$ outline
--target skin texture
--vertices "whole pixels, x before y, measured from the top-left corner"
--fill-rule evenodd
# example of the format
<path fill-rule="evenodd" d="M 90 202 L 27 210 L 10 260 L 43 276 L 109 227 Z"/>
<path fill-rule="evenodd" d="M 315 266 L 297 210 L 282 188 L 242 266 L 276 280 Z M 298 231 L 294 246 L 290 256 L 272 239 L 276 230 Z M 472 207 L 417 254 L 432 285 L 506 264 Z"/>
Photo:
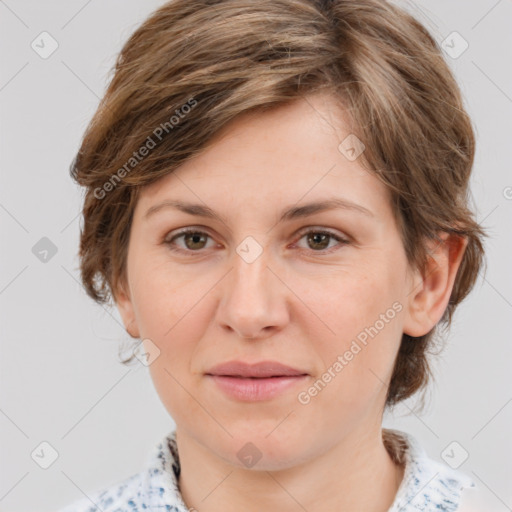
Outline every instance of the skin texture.
<path fill-rule="evenodd" d="M 202 512 L 257 511 L 385 511 L 392 504 L 404 471 L 393 463 L 382 444 L 381 423 L 387 388 L 403 332 L 417 337 L 430 331 L 444 313 L 465 246 L 464 239 L 452 238 L 431 246 L 431 264 L 424 276 L 409 268 L 384 184 L 337 148 L 350 133 L 343 112 L 329 95 L 316 94 L 264 113 L 244 115 L 229 125 L 202 154 L 142 191 L 133 216 L 127 262 L 127 278 L 115 298 L 128 333 L 161 351 L 149 368 L 156 390 L 176 424 L 181 465 L 180 486 L 186 505 Z M 226 396 L 205 374 L 213 365 L 235 359 L 250 362 L 276 360 L 309 373 L 305 383 L 265 402 L 241 402 Z M 298 394 L 311 386 L 348 350 L 357 336 L 396 304 L 400 309 L 335 376 L 307 404 L 299 403 Z M 333 197 L 342 197 L 367 208 L 373 215 L 338 209 L 278 223 L 283 209 Z M 205 204 L 225 220 L 194 216 L 168 207 L 143 218 L 149 208 L 169 199 Z M 262 254 L 249 264 L 236 250 L 249 235 L 261 246 Z M 250 441 L 262 456 L 252 468 L 246 467 L 236 454 Z M 169 243 L 179 228 L 194 227 L 209 236 L 200 239 L 182 236 L 172 243 L 187 253 L 172 252 Z M 314 234 L 325 229 L 349 241 L 346 245 Z"/>

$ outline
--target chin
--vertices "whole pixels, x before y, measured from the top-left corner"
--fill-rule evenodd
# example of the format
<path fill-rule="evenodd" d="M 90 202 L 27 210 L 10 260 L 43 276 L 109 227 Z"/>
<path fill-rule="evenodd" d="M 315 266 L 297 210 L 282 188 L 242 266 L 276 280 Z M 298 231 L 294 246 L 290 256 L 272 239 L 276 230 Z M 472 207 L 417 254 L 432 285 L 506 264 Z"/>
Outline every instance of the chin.
<path fill-rule="evenodd" d="M 277 421 L 264 421 L 259 424 L 253 421 L 236 427 L 226 427 L 234 437 L 222 436 L 223 442 L 211 447 L 217 451 L 221 448 L 225 453 L 221 455 L 232 464 L 241 468 L 254 470 L 275 471 L 290 468 L 300 463 L 305 458 L 301 452 L 310 437 L 305 432 L 303 437 L 299 431 L 291 431 L 287 426 L 288 419 Z"/>

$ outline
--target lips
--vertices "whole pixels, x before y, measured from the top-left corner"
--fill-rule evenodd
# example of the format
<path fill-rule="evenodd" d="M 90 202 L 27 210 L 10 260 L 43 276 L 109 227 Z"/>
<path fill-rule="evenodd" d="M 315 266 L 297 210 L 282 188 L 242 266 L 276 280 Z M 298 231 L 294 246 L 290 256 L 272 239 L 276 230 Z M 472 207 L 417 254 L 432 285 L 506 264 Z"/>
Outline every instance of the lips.
<path fill-rule="evenodd" d="M 264 361 L 252 364 L 247 363 L 240 361 L 230 361 L 215 366 L 206 372 L 206 375 L 234 377 L 245 378 L 253 378 L 290 377 L 294 377 L 308 375 L 305 371 L 285 365 L 276 361 Z"/>
<path fill-rule="evenodd" d="M 206 374 L 206 378 L 211 380 L 217 388 L 228 398 L 240 402 L 259 402 L 272 400 L 286 393 L 290 396 L 291 391 L 296 387 L 303 384 L 309 374 L 303 370 L 291 367 L 275 361 L 264 361 L 253 364 L 246 363 L 241 361 L 231 361 L 214 366 Z"/>

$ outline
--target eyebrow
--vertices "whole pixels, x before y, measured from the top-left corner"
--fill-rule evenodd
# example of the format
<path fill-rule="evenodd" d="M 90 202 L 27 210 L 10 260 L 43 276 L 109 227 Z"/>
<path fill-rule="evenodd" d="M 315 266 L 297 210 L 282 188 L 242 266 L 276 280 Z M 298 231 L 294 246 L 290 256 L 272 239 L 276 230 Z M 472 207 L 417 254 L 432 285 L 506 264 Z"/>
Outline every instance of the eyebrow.
<path fill-rule="evenodd" d="M 291 206 L 286 208 L 282 213 L 278 222 L 288 221 L 309 216 L 321 212 L 336 209 L 341 209 L 348 210 L 363 214 L 369 217 L 374 217 L 374 214 L 368 209 L 363 206 L 343 198 L 330 198 L 325 200 L 309 203 L 302 206 Z M 226 219 L 225 219 L 206 205 L 190 203 L 177 200 L 166 200 L 149 208 L 142 218 L 146 219 L 155 213 L 165 208 L 171 208 L 176 209 L 188 214 L 208 218 L 219 219 L 226 224 Z"/>

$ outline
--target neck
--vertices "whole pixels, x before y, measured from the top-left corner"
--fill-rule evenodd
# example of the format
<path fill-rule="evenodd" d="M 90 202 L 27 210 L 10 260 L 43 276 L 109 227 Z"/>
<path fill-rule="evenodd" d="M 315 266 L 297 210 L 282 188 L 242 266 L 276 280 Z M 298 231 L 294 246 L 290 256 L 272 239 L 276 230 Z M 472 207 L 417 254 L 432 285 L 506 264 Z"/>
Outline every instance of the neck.
<path fill-rule="evenodd" d="M 375 430 L 364 434 L 353 432 L 319 456 L 289 468 L 270 471 L 248 469 L 232 465 L 180 430 L 177 434 L 177 440 L 181 469 L 179 484 L 183 500 L 189 509 L 204 512 L 233 512 L 241 510 L 245 512 L 259 512 L 263 510 L 288 512 L 305 510 L 312 512 L 331 510 L 342 510 L 346 512 L 386 512 L 393 503 L 404 473 L 404 468 L 394 463 L 383 443 L 380 426 Z"/>

